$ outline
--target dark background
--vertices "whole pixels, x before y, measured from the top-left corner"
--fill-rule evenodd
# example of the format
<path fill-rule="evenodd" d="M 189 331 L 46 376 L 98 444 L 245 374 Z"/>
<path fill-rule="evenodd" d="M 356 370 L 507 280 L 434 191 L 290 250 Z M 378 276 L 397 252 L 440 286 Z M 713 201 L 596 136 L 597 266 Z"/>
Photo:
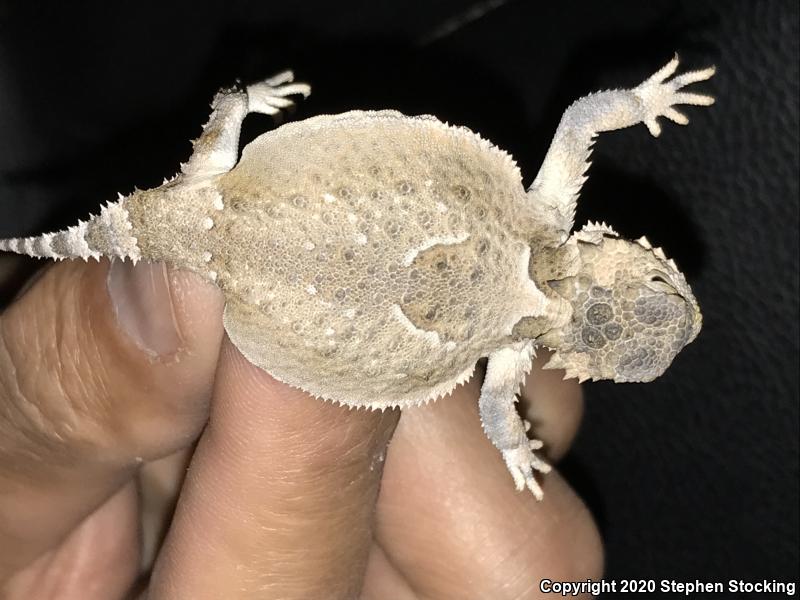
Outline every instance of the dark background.
<path fill-rule="evenodd" d="M 596 515 L 607 547 L 607 577 L 718 581 L 798 580 L 798 2 L 637 2 L 422 1 L 320 0 L 294 3 L 185 1 L 172 3 L 48 2 L 13 6 L 0 0 L 0 236 L 32 234 L 70 224 L 120 193 L 161 184 L 191 152 L 188 140 L 198 136 L 214 91 L 237 77 L 248 83 L 290 66 L 315 88 L 312 97 L 297 108 L 295 118 L 359 108 L 395 108 L 410 114 L 429 113 L 478 131 L 515 156 L 530 184 L 564 108 L 575 98 L 595 89 L 635 85 L 680 51 L 684 70 L 717 64 L 717 77 L 696 87 L 718 97 L 714 108 L 689 108 L 689 128 L 666 123 L 662 137 L 654 141 L 643 127 L 600 136 L 577 221 L 603 219 L 631 238 L 645 234 L 678 262 L 693 286 L 705 315 L 704 330 L 661 379 L 648 385 L 588 384 L 586 421 L 562 469 Z M 36 261 L 0 257 L 6 298 Z M 248 117 L 245 141 L 273 124 L 269 117 Z"/>

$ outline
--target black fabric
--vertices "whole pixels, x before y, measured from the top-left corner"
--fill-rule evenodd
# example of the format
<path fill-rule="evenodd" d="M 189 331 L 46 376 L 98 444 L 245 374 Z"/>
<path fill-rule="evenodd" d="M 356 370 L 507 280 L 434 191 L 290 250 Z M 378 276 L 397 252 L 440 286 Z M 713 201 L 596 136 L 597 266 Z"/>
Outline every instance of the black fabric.
<path fill-rule="evenodd" d="M 250 81 L 290 65 L 315 87 L 313 97 L 298 108 L 296 117 L 355 108 L 396 108 L 408 113 L 430 113 L 477 130 L 517 157 L 528 184 L 536 172 L 562 111 L 575 98 L 594 89 L 634 85 L 680 51 L 685 69 L 717 64 L 718 76 L 696 87 L 716 95 L 714 108 L 689 108 L 689 128 L 666 123 L 661 138 L 653 140 L 644 127 L 600 136 L 577 219 L 606 220 L 627 236 L 646 235 L 684 268 L 706 315 L 703 332 L 660 380 L 648 385 L 587 384 L 587 415 L 576 445 L 561 467 L 595 513 L 606 542 L 608 577 L 718 581 L 798 578 L 798 10 L 796 1 L 508 2 L 321 0 L 291 3 L 226 3 L 204 1 L 117 3 L 95 2 L 3 4 L 0 18 L 0 235 L 20 235 L 66 225 L 122 192 L 157 185 L 187 157 L 216 88 L 238 77 Z M 249 117 L 245 141 L 272 124 L 269 118 Z"/>

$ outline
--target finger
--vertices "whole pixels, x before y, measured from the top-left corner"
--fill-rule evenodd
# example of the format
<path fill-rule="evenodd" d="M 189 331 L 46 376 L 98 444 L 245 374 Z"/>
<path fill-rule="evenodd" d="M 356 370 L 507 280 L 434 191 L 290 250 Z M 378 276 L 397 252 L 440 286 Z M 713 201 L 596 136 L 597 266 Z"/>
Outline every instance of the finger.
<path fill-rule="evenodd" d="M 679 58 L 677 53 L 675 53 L 674 57 L 665 65 L 650 77 L 646 82 L 661 83 L 675 73 L 679 64 Z"/>
<path fill-rule="evenodd" d="M 282 96 L 299 94 L 306 98 L 311 95 L 311 87 L 307 83 L 296 83 L 282 86 L 278 89 L 273 91 L 273 94 L 278 94 Z"/>
<path fill-rule="evenodd" d="M 265 100 L 269 105 L 280 108 L 286 108 L 294 105 L 295 104 L 292 100 L 275 95 L 273 95 Z"/>
<path fill-rule="evenodd" d="M 225 343 L 221 357 L 210 420 L 194 454 L 171 528 L 154 570 L 152 589 L 156 598 L 249 598 L 259 594 L 277 598 L 352 598 L 358 593 L 372 539 L 372 522 L 386 444 L 398 419 L 396 411 L 355 410 L 327 403 L 280 383 L 245 360 L 229 342 Z"/>
<path fill-rule="evenodd" d="M 675 77 L 672 82 L 676 90 L 692 83 L 708 80 L 714 75 L 716 71 L 715 67 L 712 66 L 705 69 L 687 72 Z"/>
<path fill-rule="evenodd" d="M 0 324 L 0 505 L 0 579 L 20 569 L 56 545 L 88 515 L 132 477 L 139 463 L 164 455 L 192 442 L 205 422 L 221 332 L 219 293 L 190 274 L 168 271 L 161 265 L 131 267 L 116 262 L 109 273 L 108 264 L 65 263 L 49 269 L 2 317 Z"/>
<path fill-rule="evenodd" d="M 278 86 L 283 84 L 292 82 L 294 79 L 294 74 L 292 70 L 285 70 L 264 80 L 264 83 L 272 87 Z"/>
<path fill-rule="evenodd" d="M 593 519 L 578 497 L 555 472 L 543 477 L 544 499 L 539 504 L 529 492 L 517 492 L 499 454 L 481 431 L 476 405 L 477 385 L 474 381 L 451 397 L 429 406 L 404 411 L 389 452 L 377 512 L 376 540 L 405 582 L 423 598 L 532 598 L 537 582 L 544 577 L 574 581 L 599 576 L 602 571 L 602 547 Z M 367 575 L 366 590 L 376 590 L 391 584 L 372 570 Z M 392 597 L 371 592 L 373 598 Z"/>
<path fill-rule="evenodd" d="M 655 119 L 649 119 L 645 121 L 645 124 L 648 129 L 650 133 L 653 137 L 659 137 L 661 132 L 661 127 Z"/>
<path fill-rule="evenodd" d="M 393 565 L 381 546 L 374 542 L 370 552 L 364 584 L 359 600 L 420 600 L 420 596 L 415 591 L 402 573 Z"/>
<path fill-rule="evenodd" d="M 550 360 L 551 353 L 542 350 L 535 359 L 531 372 L 527 377 L 520 396 L 520 412 L 527 421 L 531 423 L 531 435 L 545 443 L 544 448 L 549 461 L 557 461 L 566 453 L 578 430 L 584 409 L 582 389 L 576 379 L 563 380 L 564 370 L 545 370 L 541 368 Z"/>
<path fill-rule="evenodd" d="M 689 121 L 688 117 L 684 114 L 676 109 L 670 107 L 663 112 L 665 117 L 674 122 L 681 125 L 688 125 Z"/>
<path fill-rule="evenodd" d="M 683 93 L 676 93 L 674 97 L 674 103 L 678 104 L 705 106 L 709 106 L 715 103 L 714 97 L 695 93 L 681 92 Z"/>
<path fill-rule="evenodd" d="M 138 482 L 141 510 L 141 560 L 142 570 L 150 572 L 168 528 L 192 453 L 193 448 L 185 448 L 164 458 L 144 464 L 139 471 Z"/>
<path fill-rule="evenodd" d="M 5 600 L 24 600 L 36 598 L 57 598 L 61 600 L 105 600 L 109 598 L 123 598 L 139 575 L 139 563 L 137 553 L 137 525 L 138 515 L 136 489 L 131 481 L 76 527 L 60 545 L 38 557 L 29 567 L 16 573 L 0 587 L 0 596 Z"/>

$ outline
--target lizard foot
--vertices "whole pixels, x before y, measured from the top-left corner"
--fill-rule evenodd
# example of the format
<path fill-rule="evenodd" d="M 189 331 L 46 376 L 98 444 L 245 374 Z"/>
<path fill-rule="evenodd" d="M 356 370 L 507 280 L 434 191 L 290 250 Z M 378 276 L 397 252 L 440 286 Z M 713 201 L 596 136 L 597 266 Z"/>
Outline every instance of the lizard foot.
<path fill-rule="evenodd" d="M 714 98 L 707 95 L 680 91 L 686 86 L 692 83 L 707 80 L 715 74 L 715 67 L 683 73 L 673 78 L 669 79 L 677 70 L 679 60 L 677 54 L 672 60 L 644 82 L 632 90 L 635 95 L 641 101 L 643 110 L 642 121 L 654 137 L 660 136 L 661 128 L 657 121 L 657 117 L 665 117 L 678 124 L 686 125 L 689 121 L 686 115 L 674 108 L 675 104 L 708 106 L 714 103 Z"/>
<path fill-rule="evenodd" d="M 294 82 L 294 73 L 290 70 L 286 70 L 262 81 L 251 85 L 247 87 L 248 102 L 250 111 L 264 114 L 273 115 L 279 113 L 281 109 L 292 106 L 294 102 L 285 96 L 301 94 L 304 98 L 310 95 L 311 89 L 308 84 L 300 82 Z"/>
<path fill-rule="evenodd" d="M 548 473 L 552 467 L 534 454 L 534 450 L 542 449 L 543 443 L 539 440 L 527 440 L 515 448 L 502 450 L 502 454 L 508 469 L 514 480 L 516 488 L 520 491 L 527 487 L 539 501 L 543 499 L 543 492 L 534 475 L 534 470 L 543 473 Z"/>

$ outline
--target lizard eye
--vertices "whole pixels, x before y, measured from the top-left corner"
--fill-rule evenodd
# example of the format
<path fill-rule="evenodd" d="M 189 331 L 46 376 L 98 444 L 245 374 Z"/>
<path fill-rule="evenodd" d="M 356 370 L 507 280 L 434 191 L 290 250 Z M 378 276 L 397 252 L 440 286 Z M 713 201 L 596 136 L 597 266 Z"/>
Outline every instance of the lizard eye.
<path fill-rule="evenodd" d="M 678 294 L 677 290 L 666 275 L 660 272 L 652 272 L 648 278 L 647 287 L 653 290 L 670 294 Z"/>

